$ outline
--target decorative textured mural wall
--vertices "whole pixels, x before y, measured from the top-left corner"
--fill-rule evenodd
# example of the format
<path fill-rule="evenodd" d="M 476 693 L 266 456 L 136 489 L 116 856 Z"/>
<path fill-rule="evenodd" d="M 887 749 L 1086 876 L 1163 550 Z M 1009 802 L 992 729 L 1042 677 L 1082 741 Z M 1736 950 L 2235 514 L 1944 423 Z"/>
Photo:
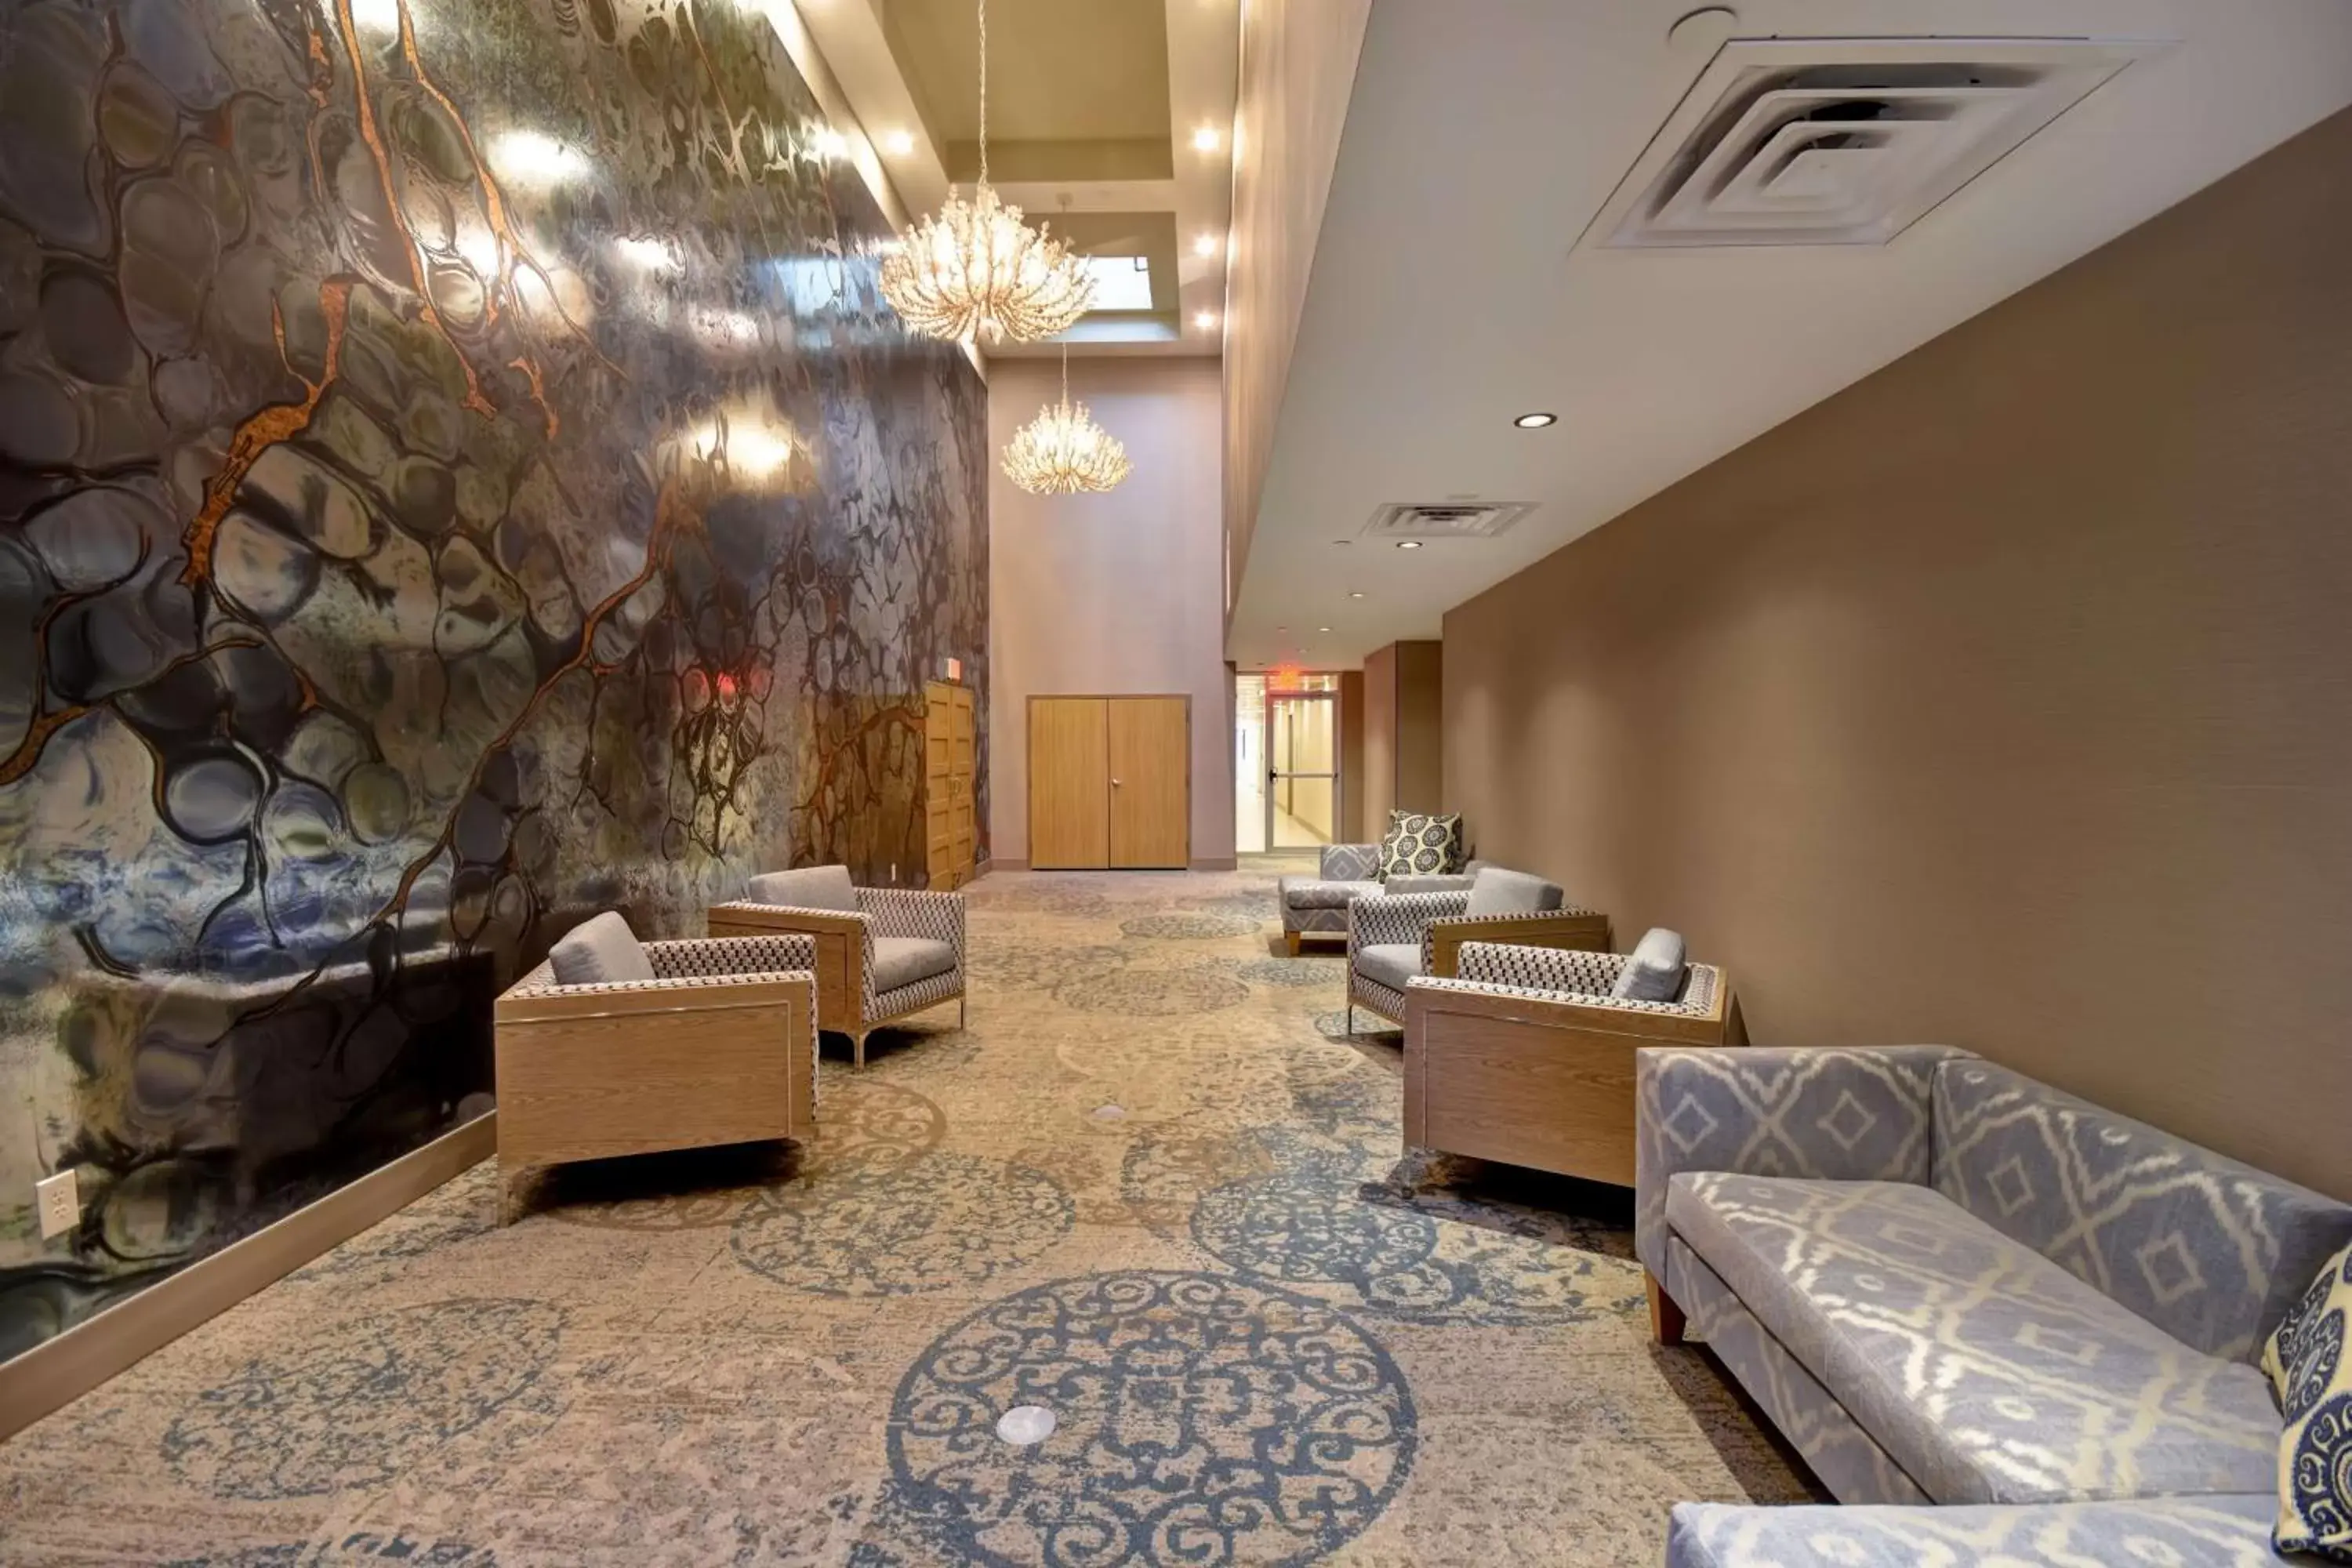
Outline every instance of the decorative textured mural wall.
<path fill-rule="evenodd" d="M 873 880 L 922 867 L 920 680 L 951 655 L 984 684 L 987 589 L 983 395 L 959 353 L 908 337 L 877 295 L 878 250 L 890 233 L 756 5 L 719 0 L 29 0 L 0 8 L 0 1354 L 18 1352 L 141 1284 L 441 1132 L 488 1104 L 488 998 L 576 919 L 618 906 L 646 933 L 680 934 L 753 869 L 837 858 Z M 69 1246 L 37 1238 L 32 1183 L 68 1164 L 81 1171 L 86 1219 Z"/>

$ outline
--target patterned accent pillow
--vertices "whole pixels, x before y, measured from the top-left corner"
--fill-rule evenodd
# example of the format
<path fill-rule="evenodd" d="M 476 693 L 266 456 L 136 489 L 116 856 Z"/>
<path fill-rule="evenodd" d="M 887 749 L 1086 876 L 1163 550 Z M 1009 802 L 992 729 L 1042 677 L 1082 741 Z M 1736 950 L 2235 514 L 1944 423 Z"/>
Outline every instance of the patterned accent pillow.
<path fill-rule="evenodd" d="M 1442 815 L 1412 813 L 1399 810 L 1391 812 L 1390 826 L 1381 844 L 1381 876 L 1383 880 L 1395 876 L 1446 874 L 1458 871 L 1464 861 L 1460 814 Z"/>
<path fill-rule="evenodd" d="M 2352 1321 L 2352 1246 L 2336 1254 L 2265 1345 L 2261 1363 L 2278 1393 L 2286 1424 L 2282 1439 L 2279 1469 L 2280 1511 L 2273 1536 L 2281 1553 L 2308 1552 L 2333 1563 L 2352 1563 L 2352 1363 L 2344 1353 L 2347 1321 Z"/>

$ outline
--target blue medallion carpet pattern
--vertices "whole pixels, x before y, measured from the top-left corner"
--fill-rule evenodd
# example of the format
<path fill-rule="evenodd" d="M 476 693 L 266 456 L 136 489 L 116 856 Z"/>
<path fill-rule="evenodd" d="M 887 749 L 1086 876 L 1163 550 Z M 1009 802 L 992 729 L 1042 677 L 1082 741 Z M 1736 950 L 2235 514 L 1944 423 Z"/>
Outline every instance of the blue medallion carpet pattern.
<path fill-rule="evenodd" d="M 1649 1343 L 1625 1194 L 1403 1151 L 1399 1036 L 1341 1031 L 1342 958 L 1282 956 L 1271 869 L 1217 875 L 990 875 L 969 892 L 974 986 L 967 1028 L 948 1013 L 874 1036 L 864 1071 L 829 1053 L 812 1140 L 556 1169 L 501 1229 L 492 1168 L 478 1167 L 0 1447 L 0 1559 L 31 1564 L 605 1564 L 811 1563 L 873 1568 L 1255 1568 L 1559 1562 L 1650 1568 L 1676 1500 L 1805 1500 L 1811 1492 L 1700 1352 Z M 1054 1430 L 1027 1446 L 999 1436 L 998 1419 L 1019 1405 L 1050 1411 Z"/>

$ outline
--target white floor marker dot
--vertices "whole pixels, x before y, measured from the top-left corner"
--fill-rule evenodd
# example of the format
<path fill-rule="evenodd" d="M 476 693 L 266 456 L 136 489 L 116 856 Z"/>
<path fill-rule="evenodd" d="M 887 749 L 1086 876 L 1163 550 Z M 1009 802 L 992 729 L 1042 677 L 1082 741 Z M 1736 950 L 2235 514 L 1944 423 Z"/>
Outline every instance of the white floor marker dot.
<path fill-rule="evenodd" d="M 1056 1418 L 1051 1410 L 1036 1405 L 1019 1405 L 1007 1410 L 1000 1418 L 996 1426 L 997 1436 L 1004 1442 L 1019 1446 L 1031 1446 L 1043 1441 L 1055 1430 Z"/>
<path fill-rule="evenodd" d="M 1114 1103 L 1107 1103 L 1095 1109 L 1092 1114 L 1097 1119 L 1109 1121 L 1123 1120 L 1127 1114 L 1123 1107 Z"/>

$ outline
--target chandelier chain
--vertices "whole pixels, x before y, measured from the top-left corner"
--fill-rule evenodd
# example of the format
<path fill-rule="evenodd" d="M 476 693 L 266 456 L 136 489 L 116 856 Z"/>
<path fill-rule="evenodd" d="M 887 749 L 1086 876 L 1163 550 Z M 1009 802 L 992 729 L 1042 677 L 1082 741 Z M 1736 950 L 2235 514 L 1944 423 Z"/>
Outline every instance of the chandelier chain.
<path fill-rule="evenodd" d="M 968 202 L 951 186 L 938 213 L 916 226 L 885 258 L 878 277 L 881 291 L 908 328 L 929 337 L 969 344 L 1003 341 L 1034 342 L 1054 336 L 1074 323 L 1092 306 L 1093 281 L 1083 259 L 1043 226 L 1026 226 L 1020 209 L 1003 203 L 991 187 L 988 140 L 986 0 L 976 0 L 979 47 L 980 131 L 979 178 Z"/>

